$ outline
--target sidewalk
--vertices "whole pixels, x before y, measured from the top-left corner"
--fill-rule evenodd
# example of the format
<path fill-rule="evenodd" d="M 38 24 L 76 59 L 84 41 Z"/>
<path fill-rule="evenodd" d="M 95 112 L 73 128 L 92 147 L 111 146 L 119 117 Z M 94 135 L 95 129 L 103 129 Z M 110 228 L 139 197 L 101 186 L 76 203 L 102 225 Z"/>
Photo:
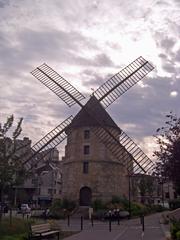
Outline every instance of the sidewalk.
<path fill-rule="evenodd" d="M 73 231 L 80 231 L 80 232 L 64 239 L 69 240 L 138 240 L 142 239 L 147 240 L 165 240 L 166 238 L 166 231 L 168 231 L 169 230 L 165 227 L 164 231 L 163 229 L 163 225 L 159 223 L 160 215 L 161 214 L 156 214 L 149 216 L 145 217 L 145 230 L 143 234 L 142 230 L 142 227 L 140 223 L 140 219 L 135 219 L 123 221 L 118 226 L 117 222 L 112 222 L 112 228 L 110 233 L 109 229 L 109 225 L 108 222 L 104 222 L 96 221 L 94 222 L 94 226 L 91 225 L 90 221 L 84 221 L 83 228 L 82 232 L 81 229 L 80 220 L 76 219 L 70 220 L 70 224 L 69 228 L 67 225 L 67 221 L 59 222 L 60 225 L 62 230 Z"/>

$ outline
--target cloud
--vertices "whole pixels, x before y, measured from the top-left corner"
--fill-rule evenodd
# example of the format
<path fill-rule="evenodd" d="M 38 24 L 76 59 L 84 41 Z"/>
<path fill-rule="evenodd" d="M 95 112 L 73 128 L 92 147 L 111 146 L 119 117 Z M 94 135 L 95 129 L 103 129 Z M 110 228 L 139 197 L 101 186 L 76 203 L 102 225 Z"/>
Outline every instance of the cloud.
<path fill-rule="evenodd" d="M 0 104 L 1 112 L 9 114 L 14 113 L 18 117 L 24 116 L 24 132 L 34 141 L 41 137 L 71 114 L 76 114 L 78 107 L 68 109 L 52 92 L 31 76 L 30 72 L 37 66 L 45 62 L 58 72 L 85 94 L 92 93 L 91 88 L 97 88 L 123 67 L 141 55 L 153 63 L 156 68 L 152 74 L 148 74 L 148 79 L 144 80 L 146 88 L 136 85 L 107 109 L 115 121 L 134 139 L 145 144 L 155 130 L 162 125 L 164 114 L 172 110 L 179 115 L 179 94 L 171 98 L 173 92 L 180 88 L 179 78 L 180 74 L 179 66 L 180 60 L 179 32 L 180 28 L 179 10 L 180 6 L 177 0 L 172 1 L 168 0 L 158 1 L 147 0 L 145 6 L 143 0 L 131 1 L 97 1 L 77 0 L 75 5 L 73 0 L 61 1 L 56 0 L 52 2 L 47 0 L 42 1 L 34 0 L 33 4 L 28 0 L 12 2 L 0 0 L 0 68 L 1 72 L 0 81 Z"/>
<path fill-rule="evenodd" d="M 9 5 L 9 0 L 0 0 L 0 8 L 4 8 L 5 6 Z"/>

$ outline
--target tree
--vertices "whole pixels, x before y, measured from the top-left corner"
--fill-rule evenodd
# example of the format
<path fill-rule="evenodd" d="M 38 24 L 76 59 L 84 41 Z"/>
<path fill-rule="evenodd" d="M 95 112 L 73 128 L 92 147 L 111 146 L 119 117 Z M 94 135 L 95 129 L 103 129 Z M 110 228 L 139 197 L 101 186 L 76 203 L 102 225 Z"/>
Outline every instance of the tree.
<path fill-rule="evenodd" d="M 143 173 L 140 177 L 139 181 L 137 185 L 140 191 L 141 198 L 141 202 L 144 203 L 145 203 L 145 201 L 146 197 L 149 201 L 150 204 L 153 197 L 153 195 L 155 188 L 155 178 L 153 176 L 147 175 L 143 175 Z"/>
<path fill-rule="evenodd" d="M 22 164 L 22 160 L 21 156 L 24 152 L 26 148 L 26 146 L 21 143 L 17 138 L 20 136 L 22 129 L 21 127 L 23 119 L 21 118 L 18 122 L 16 126 L 13 125 L 14 121 L 14 119 L 13 115 L 11 115 L 4 124 L 0 124 L 0 198 L 2 202 L 4 198 L 4 193 L 7 188 L 11 188 L 13 186 L 21 184 L 24 180 L 26 176 L 26 171 L 23 166 Z"/>
<path fill-rule="evenodd" d="M 168 180 L 173 182 L 175 188 L 177 193 L 180 194 L 180 119 L 176 115 L 171 112 L 167 115 L 166 116 L 167 121 L 165 122 L 165 126 L 157 129 L 157 134 L 155 137 L 157 142 L 159 146 L 159 150 L 154 152 L 154 154 L 157 158 L 157 161 L 155 174 L 164 179 L 164 180 Z"/>

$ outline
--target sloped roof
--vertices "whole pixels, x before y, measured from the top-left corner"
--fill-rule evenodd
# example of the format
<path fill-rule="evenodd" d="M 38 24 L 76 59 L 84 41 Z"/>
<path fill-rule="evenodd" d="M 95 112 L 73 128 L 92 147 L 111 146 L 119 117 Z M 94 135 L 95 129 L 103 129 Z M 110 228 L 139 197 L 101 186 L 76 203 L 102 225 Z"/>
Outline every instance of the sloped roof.
<path fill-rule="evenodd" d="M 85 127 L 94 127 L 101 126 L 102 123 L 103 125 L 103 126 L 116 128 L 116 129 L 120 130 L 119 128 L 106 111 L 102 106 L 99 101 L 94 97 L 96 96 L 92 96 L 89 100 L 85 105 L 74 118 L 71 124 L 70 123 L 70 127 L 74 128 Z"/>

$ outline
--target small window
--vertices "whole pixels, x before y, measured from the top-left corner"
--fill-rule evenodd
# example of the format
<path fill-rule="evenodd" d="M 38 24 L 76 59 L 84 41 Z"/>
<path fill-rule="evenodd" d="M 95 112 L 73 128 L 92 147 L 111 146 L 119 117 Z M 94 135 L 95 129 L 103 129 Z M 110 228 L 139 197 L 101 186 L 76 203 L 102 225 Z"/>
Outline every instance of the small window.
<path fill-rule="evenodd" d="M 169 192 L 166 192 L 165 194 L 165 198 L 169 199 Z"/>
<path fill-rule="evenodd" d="M 86 174 L 88 173 L 89 169 L 89 163 L 87 162 L 83 162 L 83 173 Z"/>
<path fill-rule="evenodd" d="M 90 137 L 90 131 L 89 130 L 85 130 L 84 133 L 84 139 L 89 139 Z"/>
<path fill-rule="evenodd" d="M 85 145 L 84 148 L 84 154 L 86 155 L 90 154 L 90 146 L 89 145 Z"/>
<path fill-rule="evenodd" d="M 53 189 L 48 189 L 48 194 L 52 194 L 53 193 Z"/>
<path fill-rule="evenodd" d="M 33 178 L 31 182 L 32 184 L 37 185 L 38 183 L 38 179 L 37 178 Z"/>
<path fill-rule="evenodd" d="M 177 193 L 175 191 L 174 193 L 174 197 L 176 200 L 177 196 Z"/>

